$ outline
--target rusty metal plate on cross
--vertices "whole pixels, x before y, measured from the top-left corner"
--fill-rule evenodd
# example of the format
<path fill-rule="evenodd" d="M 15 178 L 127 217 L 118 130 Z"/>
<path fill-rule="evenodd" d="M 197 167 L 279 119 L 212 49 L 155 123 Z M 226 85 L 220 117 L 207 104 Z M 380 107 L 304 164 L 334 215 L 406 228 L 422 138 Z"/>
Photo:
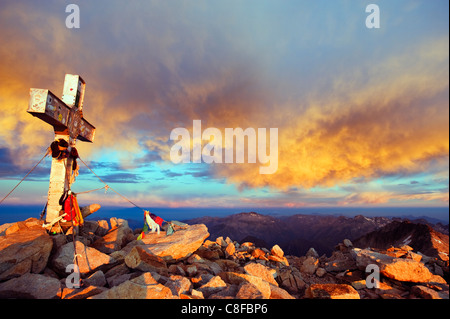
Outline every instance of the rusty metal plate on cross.
<path fill-rule="evenodd" d="M 31 88 L 30 93 L 29 106 L 27 112 L 37 117 L 53 126 L 57 131 L 62 131 L 67 129 L 68 122 L 69 118 L 70 108 L 57 97 L 50 91 L 45 89 L 41 89 Z"/>
<path fill-rule="evenodd" d="M 93 142 L 95 135 L 95 127 L 82 117 L 81 108 L 79 107 L 73 110 L 57 97 L 50 91 L 46 89 L 40 89 L 32 88 L 30 91 L 30 95 L 29 104 L 27 112 L 53 126 L 56 131 L 60 132 L 68 130 L 72 137 L 87 142 Z"/>

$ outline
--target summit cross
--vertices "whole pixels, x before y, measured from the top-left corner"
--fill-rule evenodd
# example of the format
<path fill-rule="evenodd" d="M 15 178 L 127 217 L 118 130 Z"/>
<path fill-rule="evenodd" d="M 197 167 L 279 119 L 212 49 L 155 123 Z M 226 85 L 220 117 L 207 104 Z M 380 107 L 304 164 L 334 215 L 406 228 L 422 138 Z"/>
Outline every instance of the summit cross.
<path fill-rule="evenodd" d="M 66 74 L 65 77 L 62 99 L 60 99 L 50 91 L 46 89 L 42 89 L 30 88 L 30 95 L 29 104 L 27 112 L 53 126 L 55 134 L 55 141 L 63 139 L 68 143 L 67 151 L 70 152 L 75 147 L 77 139 L 87 142 L 93 142 L 95 133 L 95 127 L 83 118 L 83 113 L 82 111 L 85 92 L 85 81 L 78 75 Z M 60 159 L 54 157 L 52 160 L 47 205 L 46 223 L 50 223 L 56 220 L 59 216 L 62 206 L 59 202 L 62 195 L 69 190 L 71 185 L 75 179 L 75 175 L 73 171 L 73 159 L 70 155 L 69 157 Z"/>

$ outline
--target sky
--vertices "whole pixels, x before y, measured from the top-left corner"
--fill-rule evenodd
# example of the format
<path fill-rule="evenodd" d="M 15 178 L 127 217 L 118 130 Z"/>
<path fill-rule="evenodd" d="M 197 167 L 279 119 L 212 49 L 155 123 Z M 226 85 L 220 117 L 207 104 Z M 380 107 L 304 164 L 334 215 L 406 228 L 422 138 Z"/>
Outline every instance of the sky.
<path fill-rule="evenodd" d="M 51 126 L 26 112 L 30 88 L 48 89 L 61 98 L 65 73 L 79 74 L 86 82 L 83 116 L 97 128 L 94 143 L 78 141 L 77 148 L 83 161 L 110 186 L 142 207 L 244 207 L 248 209 L 278 207 L 449 207 L 449 4 L 447 0 L 303 1 L 299 0 L 133 1 L 43 1 L 1 0 L 0 9 L 0 198 L 7 194 L 42 156 L 55 137 Z M 173 128 L 186 128 L 193 140 L 184 145 L 194 144 L 193 120 L 201 120 L 201 130 L 214 127 L 225 137 L 225 128 L 278 128 L 277 169 L 274 174 L 260 174 L 261 162 L 249 163 L 247 153 L 244 163 L 173 163 L 169 151 L 182 142 L 169 139 Z M 51 161 L 47 157 L 6 200 L 6 204 L 38 204 L 46 202 Z M 112 192 L 102 190 L 81 195 L 78 201 L 106 205 L 130 205 Z M 81 192 L 105 186 L 80 162 L 80 173 L 71 190 Z M 80 10 L 80 28 L 66 28 L 66 5 L 77 4 Z M 366 28 L 367 7 L 371 2 L 379 6 L 380 28 Z M 218 140 L 202 142 L 223 150 L 233 148 L 233 144 Z"/>

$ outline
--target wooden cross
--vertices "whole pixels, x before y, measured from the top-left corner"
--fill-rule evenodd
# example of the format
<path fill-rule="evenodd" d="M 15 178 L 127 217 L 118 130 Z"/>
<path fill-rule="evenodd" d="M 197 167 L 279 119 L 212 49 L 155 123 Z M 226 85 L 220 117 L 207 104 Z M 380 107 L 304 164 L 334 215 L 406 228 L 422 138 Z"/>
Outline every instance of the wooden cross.
<path fill-rule="evenodd" d="M 66 74 L 65 77 L 63 93 L 61 100 L 48 90 L 31 88 L 28 112 L 53 126 L 55 134 L 55 140 L 63 139 L 67 141 L 69 145 L 68 151 L 75 147 L 76 139 L 88 142 L 93 142 L 96 128 L 83 118 L 82 110 L 85 91 L 85 82 L 79 75 Z M 46 221 L 48 224 L 58 218 L 62 206 L 58 203 L 65 190 L 69 190 L 71 185 L 74 181 L 72 166 L 73 159 L 69 157 L 65 159 L 52 158 L 52 162 L 48 195 Z"/>

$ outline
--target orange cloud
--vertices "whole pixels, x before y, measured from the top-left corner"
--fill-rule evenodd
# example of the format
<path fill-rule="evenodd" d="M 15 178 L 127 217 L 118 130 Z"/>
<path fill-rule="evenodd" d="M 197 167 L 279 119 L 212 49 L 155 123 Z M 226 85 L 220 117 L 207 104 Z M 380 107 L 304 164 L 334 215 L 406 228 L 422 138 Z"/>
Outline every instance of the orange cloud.
<path fill-rule="evenodd" d="M 19 153 L 15 164 L 29 166 L 28 158 L 40 155 L 53 138 L 52 127 L 26 113 L 29 87 L 49 88 L 60 97 L 65 73 L 81 74 L 87 82 L 84 115 L 97 129 L 95 144 L 78 143 L 80 154 L 85 158 L 96 158 L 102 151 L 118 154 L 124 166 L 132 168 L 143 152 L 154 151 L 167 162 L 170 149 L 169 133 L 173 128 L 181 126 L 190 129 L 193 119 L 202 120 L 203 127 L 232 128 L 278 127 L 279 136 L 278 171 L 271 175 L 259 175 L 259 164 L 222 164 L 212 166 L 216 176 L 241 187 L 271 187 L 284 190 L 294 185 L 304 188 L 339 185 L 358 178 L 369 179 L 384 175 L 416 173 L 426 170 L 432 165 L 438 165 L 448 172 L 449 133 L 448 80 L 448 36 L 405 46 L 403 52 L 386 53 L 384 59 L 373 62 L 369 58 L 361 65 L 349 65 L 339 74 L 326 73 L 327 78 L 310 80 L 318 84 L 309 91 L 299 87 L 299 93 L 290 91 L 295 85 L 274 77 L 263 59 L 259 60 L 251 55 L 237 55 L 247 38 L 239 39 L 238 43 L 210 41 L 217 33 L 210 34 L 187 19 L 164 28 L 147 32 L 147 25 L 138 20 L 131 28 L 122 28 L 112 22 L 119 18 L 134 22 L 134 11 L 128 7 L 108 17 L 99 16 L 104 34 L 91 26 L 72 33 L 63 26 L 64 20 L 20 5 L 12 5 L 0 11 L 1 37 L 11 45 L 0 46 L 0 146 Z M 157 17 L 149 7 L 145 13 L 158 21 L 168 18 L 172 23 L 181 16 L 172 17 L 168 6 L 163 17 Z M 182 32 L 184 28 L 189 29 L 189 38 Z M 367 201 L 378 201 L 368 196 Z"/>
<path fill-rule="evenodd" d="M 448 76 L 448 37 L 407 49 L 403 55 L 391 57 L 382 62 L 352 69 L 334 79 L 333 89 L 327 92 L 316 92 L 313 97 L 298 104 L 307 104 L 306 111 L 299 114 L 289 114 L 289 118 L 282 123 L 273 123 L 273 127 L 279 124 L 279 165 L 278 172 L 272 175 L 260 175 L 255 165 L 220 165 L 217 171 L 219 176 L 227 177 L 228 181 L 251 187 L 269 186 L 284 189 L 292 185 L 298 185 L 307 188 L 318 186 L 332 186 L 350 181 L 356 178 L 375 178 L 383 175 L 416 173 L 426 170 L 433 164 L 448 168 L 449 137 Z M 286 105 L 279 112 L 292 111 L 296 105 Z"/>

